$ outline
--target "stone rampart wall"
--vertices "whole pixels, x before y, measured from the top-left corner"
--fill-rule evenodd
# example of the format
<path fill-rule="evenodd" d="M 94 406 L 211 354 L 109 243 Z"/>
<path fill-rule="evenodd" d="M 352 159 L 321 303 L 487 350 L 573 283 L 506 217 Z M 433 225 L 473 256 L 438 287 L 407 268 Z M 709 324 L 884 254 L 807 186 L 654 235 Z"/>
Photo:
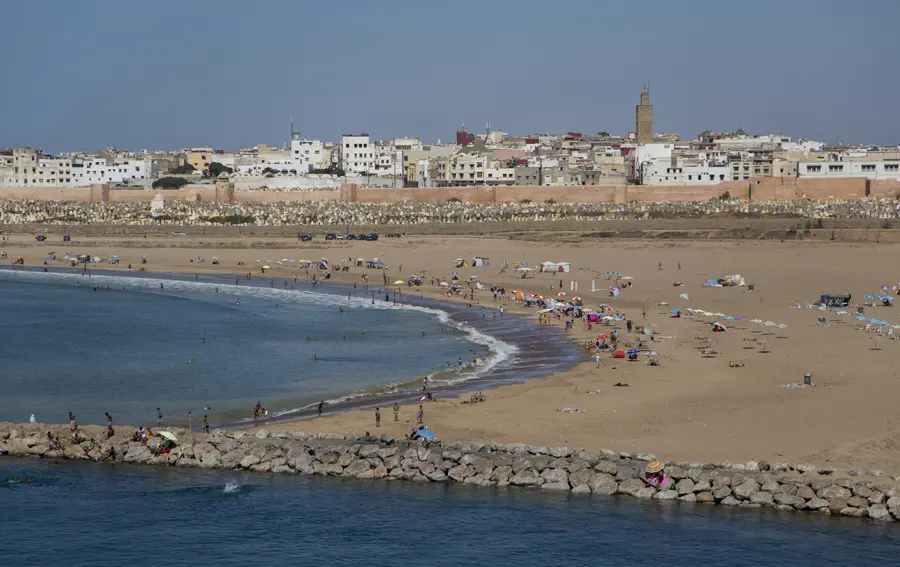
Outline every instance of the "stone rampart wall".
<path fill-rule="evenodd" d="M 711 185 L 641 186 L 618 184 L 612 185 L 533 187 L 386 188 L 359 187 L 354 184 L 346 184 L 339 189 L 317 189 L 290 191 L 233 191 L 234 202 L 308 202 L 312 201 L 381 202 L 385 203 L 459 200 L 478 204 L 517 203 L 525 200 L 540 203 L 550 200 L 560 203 L 603 203 L 708 201 L 727 193 L 734 198 L 751 198 L 755 200 L 780 200 L 875 197 L 888 198 L 900 195 L 900 180 L 869 180 L 862 178 L 828 179 L 759 177 L 746 181 L 727 181 Z M 132 189 L 112 189 L 104 185 L 80 188 L 31 187 L 27 188 L 0 187 L 0 198 L 97 202 L 104 200 L 119 201 L 150 202 L 158 193 L 168 200 L 194 200 L 211 201 L 222 200 L 222 193 L 217 194 L 213 184 L 192 184 L 177 190 Z"/>
<path fill-rule="evenodd" d="M 761 462 L 733 463 L 668 462 L 666 468 L 672 483 L 659 489 L 648 486 L 640 477 L 652 455 L 513 444 L 402 441 L 387 436 L 337 437 L 319 434 L 225 431 L 203 434 L 171 429 L 181 441 L 169 454 L 157 454 L 158 437 L 144 442 L 130 441 L 135 429 L 122 427 L 109 439 L 103 427 L 89 427 L 78 430 L 84 439 L 75 444 L 68 426 L 0 423 L 0 454 L 52 458 L 250 471 L 262 473 L 299 474 L 428 482 L 451 482 L 484 486 L 510 486 L 608 496 L 623 495 L 643 499 L 670 500 L 751 508 L 770 507 L 787 511 L 797 510 L 887 521 L 900 520 L 900 479 L 875 471 L 865 471 L 873 480 L 857 480 L 858 471 L 839 471 L 811 466 Z M 61 449 L 50 450 L 47 431 L 60 438 Z"/>

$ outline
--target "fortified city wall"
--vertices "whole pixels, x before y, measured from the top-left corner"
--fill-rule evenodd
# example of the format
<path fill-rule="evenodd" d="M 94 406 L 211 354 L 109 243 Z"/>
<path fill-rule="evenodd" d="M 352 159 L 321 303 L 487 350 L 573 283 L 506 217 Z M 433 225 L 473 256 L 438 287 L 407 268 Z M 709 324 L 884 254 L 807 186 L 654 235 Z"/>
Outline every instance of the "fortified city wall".
<path fill-rule="evenodd" d="M 144 442 L 131 441 L 135 428 L 119 427 L 113 437 L 108 439 L 104 427 L 92 426 L 78 430 L 85 439 L 76 445 L 66 425 L 0 423 L 0 454 L 62 459 L 291 474 L 469 484 L 481 486 L 511 486 L 605 496 L 623 495 L 641 499 L 678 500 L 682 502 L 810 512 L 892 522 L 900 519 L 900 477 L 890 477 L 879 471 L 845 471 L 811 466 L 761 462 L 733 463 L 668 462 L 665 469 L 673 484 L 661 490 L 648 486 L 639 476 L 654 455 L 513 444 L 403 441 L 387 436 L 340 436 L 279 432 L 216 431 L 211 435 L 170 428 L 180 442 L 168 455 L 156 453 L 158 437 Z M 61 449 L 49 450 L 47 432 L 59 437 Z M 875 480 L 855 478 L 862 474 Z"/>
<path fill-rule="evenodd" d="M 559 203 L 603 203 L 708 201 L 727 193 L 732 197 L 758 201 L 769 200 L 788 201 L 806 198 L 818 199 L 889 198 L 900 195 L 900 180 L 855 178 L 831 179 L 759 177 L 744 181 L 727 181 L 712 185 L 678 185 L 666 186 L 610 185 L 536 187 L 519 186 L 507 187 L 387 188 L 360 187 L 355 184 L 345 184 L 339 189 L 308 189 L 292 191 L 238 191 L 231 183 L 219 182 L 214 185 L 188 185 L 178 190 L 120 189 L 102 185 L 80 188 L 33 187 L 0 187 L 0 198 L 94 202 L 120 201 L 151 202 L 158 193 L 168 200 L 188 200 L 229 202 L 309 202 L 314 201 L 387 202 L 445 201 L 454 197 L 462 201 L 482 204 L 519 202 L 528 199 L 538 204 L 551 199 Z"/>

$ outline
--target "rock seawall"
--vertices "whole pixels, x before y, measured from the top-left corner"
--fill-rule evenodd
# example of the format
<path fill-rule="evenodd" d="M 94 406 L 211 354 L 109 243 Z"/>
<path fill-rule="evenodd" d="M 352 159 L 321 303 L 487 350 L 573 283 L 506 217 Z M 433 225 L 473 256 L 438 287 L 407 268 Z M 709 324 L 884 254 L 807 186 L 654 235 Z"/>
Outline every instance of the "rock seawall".
<path fill-rule="evenodd" d="M 168 429 L 179 436 L 180 444 L 167 454 L 156 454 L 157 437 L 144 442 L 132 441 L 134 428 L 118 428 L 118 434 L 109 439 L 103 427 L 79 428 L 82 439 L 76 444 L 68 427 L 55 425 L 0 423 L 0 454 L 105 462 L 118 462 L 290 474 L 300 474 L 428 482 L 452 482 L 484 486 L 514 486 L 602 495 L 625 495 L 642 499 L 674 500 L 751 508 L 769 507 L 784 510 L 840 515 L 888 522 L 900 520 L 900 477 L 888 477 L 875 470 L 868 473 L 876 480 L 856 479 L 856 471 L 843 472 L 810 466 L 760 462 L 730 463 L 668 462 L 665 470 L 675 483 L 663 491 L 646 486 L 639 475 L 653 455 L 512 444 L 403 441 L 386 436 L 340 436 L 279 432 L 216 431 L 212 434 L 192 433 L 174 428 Z M 49 449 L 47 431 L 60 439 L 61 449 Z"/>

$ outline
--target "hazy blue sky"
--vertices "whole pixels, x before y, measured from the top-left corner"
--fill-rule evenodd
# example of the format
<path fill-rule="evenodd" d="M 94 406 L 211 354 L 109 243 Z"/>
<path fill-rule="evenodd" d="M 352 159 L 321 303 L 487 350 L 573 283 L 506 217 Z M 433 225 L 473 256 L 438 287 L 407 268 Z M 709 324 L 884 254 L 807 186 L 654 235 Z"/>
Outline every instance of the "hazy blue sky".
<path fill-rule="evenodd" d="M 470 130 L 482 131 L 488 118 L 494 128 L 517 134 L 572 131 L 624 133 L 634 129 L 634 108 L 643 84 L 650 80 L 655 132 L 674 131 L 691 138 L 704 129 L 777 132 L 829 142 L 900 143 L 900 0 L 630 1 L 465 0 L 311 1 L 50 1 L 5 2 L 0 13 L 0 51 L 3 55 L 0 89 L 0 147 L 34 145 L 49 151 L 92 150 L 111 145 L 134 149 L 208 145 L 226 150 L 262 142 L 278 145 L 288 139 L 290 115 L 304 135 L 333 141 L 343 133 L 366 131 L 377 138 L 418 135 L 427 141 L 450 140 L 463 120 Z"/>

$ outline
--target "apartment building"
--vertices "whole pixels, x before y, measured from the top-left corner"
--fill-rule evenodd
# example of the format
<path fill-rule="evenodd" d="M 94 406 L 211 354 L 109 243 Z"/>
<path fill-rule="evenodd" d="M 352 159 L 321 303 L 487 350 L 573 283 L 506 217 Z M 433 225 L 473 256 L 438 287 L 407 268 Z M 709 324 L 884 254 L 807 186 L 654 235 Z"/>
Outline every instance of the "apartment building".
<path fill-rule="evenodd" d="M 331 165 L 330 161 L 330 157 L 322 141 L 318 140 L 301 138 L 298 134 L 293 134 L 291 142 L 291 152 L 294 168 L 300 174 L 308 173 L 314 170 L 327 168 Z"/>
<path fill-rule="evenodd" d="M 900 180 L 900 160 L 894 161 L 869 161 L 813 162 L 798 162 L 798 176 L 816 178 L 855 178 L 884 179 L 895 179 Z"/>
<path fill-rule="evenodd" d="M 212 148 L 190 148 L 185 152 L 186 156 L 186 162 L 194 168 L 195 172 L 200 173 L 207 171 L 209 166 L 212 162 L 213 152 Z"/>
<path fill-rule="evenodd" d="M 483 185 L 485 177 L 486 157 L 480 154 L 461 154 L 446 158 L 435 159 L 435 170 L 434 181 L 437 186 L 460 186 Z"/>
<path fill-rule="evenodd" d="M 374 173 L 374 165 L 375 151 L 373 145 L 370 140 L 369 134 L 364 133 L 360 134 L 349 134 L 342 136 L 340 146 L 340 166 L 347 174 L 364 175 L 369 175 Z"/>

